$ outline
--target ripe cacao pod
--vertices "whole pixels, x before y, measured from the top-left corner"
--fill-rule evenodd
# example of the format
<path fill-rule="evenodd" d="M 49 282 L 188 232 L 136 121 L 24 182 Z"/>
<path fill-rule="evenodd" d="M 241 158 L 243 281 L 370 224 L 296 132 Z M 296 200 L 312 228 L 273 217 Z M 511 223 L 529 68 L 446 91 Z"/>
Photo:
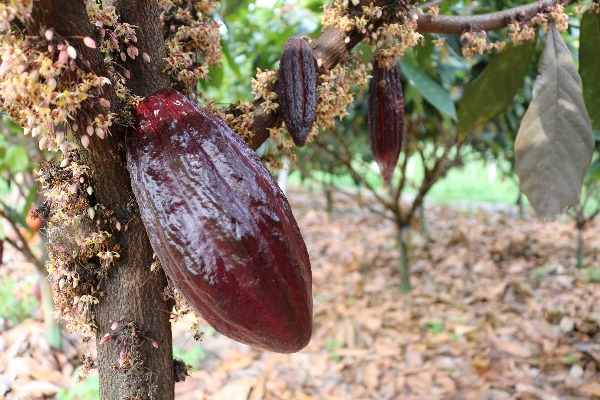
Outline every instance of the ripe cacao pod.
<path fill-rule="evenodd" d="M 399 69 L 396 63 L 389 69 L 379 66 L 377 61 L 374 57 L 372 61 L 373 67 L 372 78 L 369 84 L 368 123 L 371 150 L 385 182 L 389 184 L 398 160 L 402 145 L 404 124 L 404 104 Z"/>
<path fill-rule="evenodd" d="M 300 147 L 304 146 L 315 121 L 317 100 L 316 91 L 317 83 L 315 62 L 312 47 L 306 40 L 296 37 L 290 37 L 284 46 L 280 62 L 279 75 L 279 87 L 278 94 L 286 126 L 295 144 Z"/>
<path fill-rule="evenodd" d="M 188 302 L 207 322 L 224 335 L 255 347 L 285 353 L 298 351 L 309 342 L 312 330 L 312 296 L 310 263 L 305 245 L 287 200 L 256 154 L 221 120 L 173 89 L 163 89 L 149 96 L 134 110 L 135 128 L 127 133 L 127 160 L 133 188 L 152 247 L 159 258 L 166 274 Z"/>

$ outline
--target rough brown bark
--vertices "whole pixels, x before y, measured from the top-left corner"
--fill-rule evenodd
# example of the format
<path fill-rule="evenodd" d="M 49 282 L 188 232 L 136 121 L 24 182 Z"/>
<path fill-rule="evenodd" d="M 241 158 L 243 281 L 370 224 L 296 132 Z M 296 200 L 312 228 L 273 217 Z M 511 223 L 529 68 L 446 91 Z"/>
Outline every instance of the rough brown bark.
<path fill-rule="evenodd" d="M 89 147 L 81 155 L 84 162 L 91 170 L 92 182 L 97 201 L 113 211 L 123 227 L 127 224 L 127 231 L 115 231 L 115 236 L 122 248 L 120 261 L 114 266 L 102 287 L 107 295 L 100 302 L 95 311 L 99 339 L 104 333 L 109 332 L 112 322 L 122 318 L 126 321 L 135 323 L 143 332 L 145 336 L 157 342 L 158 350 L 147 341 L 138 348 L 143 362 L 143 373 L 154 389 L 153 398 L 170 400 L 174 398 L 174 383 L 171 328 L 169 321 L 170 306 L 163 298 L 163 290 L 167 283 L 163 273 L 156 274 L 149 272 L 153 253 L 141 220 L 131 210 L 134 198 L 126 165 L 125 128 L 116 126 L 104 141 L 93 135 Z M 161 34 L 156 34 L 160 27 L 156 1 L 128 1 L 115 4 L 120 12 L 121 20 L 139 26 L 137 31 L 140 56 L 135 60 L 129 60 L 125 66 L 131 73 L 131 79 L 127 84 L 134 94 L 143 96 L 159 88 L 168 86 L 168 81 L 160 74 L 164 42 Z M 98 40 L 93 26 L 89 23 L 83 2 L 76 0 L 41 0 L 35 3 L 33 18 L 41 31 L 46 27 L 52 27 L 63 36 L 90 36 Z M 112 369 L 112 365 L 118 363 L 119 351 L 113 341 L 98 346 L 98 356 L 101 399 L 120 399 L 125 393 L 122 387 L 124 376 Z M 73 44 L 84 59 L 90 61 L 93 69 L 102 76 L 106 70 L 99 51 L 82 46 L 80 41 L 72 40 Z M 154 62 L 145 63 L 140 55 L 146 51 Z M 147 389 L 142 398 L 150 398 Z M 108 97 L 115 100 L 109 92 Z M 116 108 L 117 102 L 111 101 Z"/>

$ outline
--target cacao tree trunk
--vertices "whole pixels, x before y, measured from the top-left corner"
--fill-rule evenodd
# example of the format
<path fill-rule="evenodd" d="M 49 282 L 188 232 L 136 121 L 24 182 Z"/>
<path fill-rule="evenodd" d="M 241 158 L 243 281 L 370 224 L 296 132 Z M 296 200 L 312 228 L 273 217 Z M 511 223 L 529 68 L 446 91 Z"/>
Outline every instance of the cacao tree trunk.
<path fill-rule="evenodd" d="M 410 227 L 408 225 L 404 225 L 399 228 L 397 233 L 397 237 L 400 253 L 400 268 L 399 273 L 401 281 L 400 286 L 400 290 L 403 294 L 411 291 L 410 274 L 410 270 L 409 247 L 408 243 L 409 237 L 409 231 Z"/>
<path fill-rule="evenodd" d="M 324 179 L 322 184 L 326 200 L 326 212 L 331 215 L 333 211 L 333 193 L 334 189 L 333 178 L 333 174 L 328 173 Z"/>
<path fill-rule="evenodd" d="M 525 215 L 524 212 L 523 198 L 523 194 L 520 188 L 519 187 L 519 191 L 518 196 L 516 202 L 518 208 L 518 212 L 519 220 L 524 220 Z"/>
<path fill-rule="evenodd" d="M 41 304 L 43 313 L 45 337 L 50 346 L 55 349 L 61 349 L 62 345 L 62 337 L 60 329 L 60 325 L 54 316 L 54 305 L 51 286 L 47 278 L 47 273 L 45 274 L 38 274 L 39 278 L 40 291 L 41 295 Z"/>
<path fill-rule="evenodd" d="M 43 314 L 45 338 L 50 346 L 55 349 L 60 349 L 62 346 L 62 338 L 60 329 L 60 325 L 53 315 L 55 310 L 51 285 L 48 279 L 48 272 L 45 266 L 47 258 L 46 250 L 45 246 L 47 241 L 47 235 L 40 233 L 41 237 L 41 257 L 35 256 L 29 247 L 28 243 L 23 243 L 24 249 L 27 249 L 23 253 L 28 260 L 35 266 L 40 290 L 40 300 Z"/>
<path fill-rule="evenodd" d="M 419 215 L 421 227 L 421 232 L 423 235 L 427 235 L 428 231 L 428 229 L 426 223 L 424 208 L 424 204 L 421 204 L 420 208 L 419 206 Z"/>
<path fill-rule="evenodd" d="M 135 203 L 129 175 L 126 166 L 124 127 L 114 126 L 104 141 L 93 135 L 88 148 L 80 154 L 84 164 L 90 168 L 92 184 L 97 201 L 111 210 L 126 230 L 114 231 L 115 237 L 121 247 L 121 259 L 109 272 L 107 279 L 103 282 L 102 289 L 106 294 L 95 309 L 95 322 L 98 328 L 97 339 L 110 331 L 111 324 L 121 319 L 135 323 L 144 336 L 156 342 L 158 349 L 146 340 L 137 350 L 141 363 L 139 373 L 132 377 L 126 376 L 112 366 L 118 364 L 120 350 L 114 340 L 98 347 L 98 359 L 100 383 L 100 394 L 102 399 L 119 399 L 128 394 L 124 385 L 134 385 L 136 398 L 145 399 L 149 398 L 167 400 L 174 399 L 174 382 L 171 329 L 169 318 L 171 304 L 164 300 L 163 291 L 167 283 L 164 273 L 151 273 L 150 268 L 153 253 L 141 220 L 132 207 Z M 159 19 L 158 6 L 155 0 L 113 1 L 121 22 L 126 22 L 136 26 L 137 44 L 140 54 L 147 53 L 152 61 L 146 64 L 141 57 L 128 61 L 124 66 L 132 73 L 127 85 L 135 95 L 144 96 L 160 88 L 169 86 L 168 81 L 161 73 L 165 46 Z M 89 36 L 99 42 L 99 38 L 88 19 L 84 3 L 79 0 L 40 0 L 35 2 L 32 16 L 38 30 L 37 34 L 43 34 L 45 28 L 52 27 L 64 37 Z M 94 70 L 101 76 L 105 70 L 102 54 L 97 50 L 73 43 L 80 55 L 90 62 Z"/>
<path fill-rule="evenodd" d="M 583 234 L 584 228 L 583 224 L 578 224 L 577 229 L 578 234 L 577 237 L 577 263 L 576 265 L 578 269 L 582 269 L 584 267 L 583 263 L 584 251 L 584 241 Z"/>
<path fill-rule="evenodd" d="M 62 346 L 62 336 L 59 322 L 55 319 L 54 314 L 55 309 L 52 292 L 51 284 L 47 278 L 48 274 L 45 268 L 45 264 L 47 259 L 46 247 L 47 239 L 47 235 L 40 233 L 42 239 L 41 248 L 42 255 L 41 258 L 41 268 L 37 269 L 39 281 L 44 322 L 45 336 L 50 346 L 55 349 L 60 349 Z"/>

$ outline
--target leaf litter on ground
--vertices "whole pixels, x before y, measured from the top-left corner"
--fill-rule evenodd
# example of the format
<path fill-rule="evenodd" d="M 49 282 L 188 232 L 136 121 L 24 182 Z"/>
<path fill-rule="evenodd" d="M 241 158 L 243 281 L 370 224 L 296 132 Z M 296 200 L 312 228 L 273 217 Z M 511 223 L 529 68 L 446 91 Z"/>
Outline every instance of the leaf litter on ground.
<path fill-rule="evenodd" d="M 322 197 L 296 188 L 289 197 L 313 262 L 314 330 L 310 344 L 300 353 L 286 355 L 258 351 L 221 336 L 207 326 L 201 343 L 194 342 L 187 320 L 174 324 L 174 346 L 184 356 L 200 345 L 202 353 L 187 381 L 176 384 L 176 399 L 252 400 L 269 399 L 441 399 L 528 399 L 600 399 L 600 305 L 600 251 L 600 226 L 592 224 L 585 232 L 585 270 L 575 269 L 576 231 L 569 221 L 543 223 L 533 219 L 519 220 L 515 212 L 482 210 L 475 207 L 428 207 L 425 214 L 426 234 L 415 228 L 410 237 L 413 291 L 406 294 L 399 292 L 398 259 L 393 224 L 344 198 L 336 196 L 333 213 L 327 214 Z M 25 369 L 15 374 L 17 363 L 44 365 L 38 357 L 56 360 L 58 354 L 43 346 L 37 351 L 44 329 L 40 321 L 29 320 L 0 334 L 0 377 L 13 379 L 5 399 L 21 399 L 15 384 L 48 383 L 60 388 L 72 384 L 65 379 L 77 365 L 77 357 L 62 357 L 61 378 Z M 51 398 L 54 387 L 40 387 L 38 395 L 30 390 L 30 398 Z M 30 334 L 23 339 L 17 338 L 24 329 Z"/>

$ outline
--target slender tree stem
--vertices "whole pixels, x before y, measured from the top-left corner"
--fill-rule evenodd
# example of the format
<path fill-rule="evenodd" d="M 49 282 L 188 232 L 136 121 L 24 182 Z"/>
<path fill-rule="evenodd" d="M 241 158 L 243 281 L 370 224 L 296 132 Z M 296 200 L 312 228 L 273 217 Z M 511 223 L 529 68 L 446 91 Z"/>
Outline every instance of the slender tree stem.
<path fill-rule="evenodd" d="M 408 240 L 410 229 L 410 225 L 404 225 L 398 229 L 397 238 L 399 246 L 400 256 L 400 267 L 399 272 L 401 281 L 400 286 L 400 292 L 406 293 L 411 291 L 410 267 L 409 248 Z"/>
<path fill-rule="evenodd" d="M 577 245 L 577 268 L 581 270 L 584 266 L 583 262 L 584 254 L 584 247 L 583 226 L 578 226 Z"/>

